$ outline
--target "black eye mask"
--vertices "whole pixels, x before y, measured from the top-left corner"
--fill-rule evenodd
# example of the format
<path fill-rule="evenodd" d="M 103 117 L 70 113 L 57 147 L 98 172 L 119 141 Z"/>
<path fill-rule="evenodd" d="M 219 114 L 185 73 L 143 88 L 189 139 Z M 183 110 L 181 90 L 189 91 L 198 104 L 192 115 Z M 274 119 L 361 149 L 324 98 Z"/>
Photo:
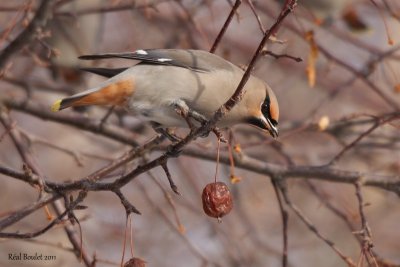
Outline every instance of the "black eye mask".
<path fill-rule="evenodd" d="M 268 95 L 267 95 L 265 99 L 263 104 L 262 105 L 261 110 L 264 117 L 270 121 L 273 125 L 273 126 L 277 126 L 278 124 L 278 123 L 275 119 L 271 118 L 270 105 L 270 99 Z"/>

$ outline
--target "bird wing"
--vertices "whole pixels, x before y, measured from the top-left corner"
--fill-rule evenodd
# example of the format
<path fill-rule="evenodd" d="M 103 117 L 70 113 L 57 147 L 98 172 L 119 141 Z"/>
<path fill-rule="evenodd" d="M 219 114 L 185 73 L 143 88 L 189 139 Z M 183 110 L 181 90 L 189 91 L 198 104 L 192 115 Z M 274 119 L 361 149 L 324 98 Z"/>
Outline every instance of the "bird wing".
<path fill-rule="evenodd" d="M 221 69 L 229 70 L 233 70 L 233 65 L 220 57 L 202 50 L 193 50 L 171 49 L 152 49 L 142 50 L 143 49 L 132 52 L 99 54 L 93 55 L 84 55 L 79 57 L 80 59 L 87 60 L 118 58 L 129 59 L 141 61 L 139 64 L 163 65 L 180 67 L 192 70 L 198 72 L 208 72 Z"/>
<path fill-rule="evenodd" d="M 81 70 L 92 73 L 108 78 L 110 78 L 119 74 L 128 69 L 128 68 L 89 68 L 85 68 L 83 67 L 79 69 Z"/>

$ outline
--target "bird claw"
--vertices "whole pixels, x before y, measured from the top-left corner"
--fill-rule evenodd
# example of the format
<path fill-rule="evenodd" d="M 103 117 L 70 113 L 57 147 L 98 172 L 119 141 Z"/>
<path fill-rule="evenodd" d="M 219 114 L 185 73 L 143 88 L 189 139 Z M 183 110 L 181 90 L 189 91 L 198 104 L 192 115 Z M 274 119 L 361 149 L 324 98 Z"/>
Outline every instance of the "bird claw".
<path fill-rule="evenodd" d="M 191 131 L 193 132 L 193 131 L 197 129 L 190 119 L 193 119 L 201 124 L 204 124 L 207 120 L 207 118 L 203 115 L 192 109 L 182 100 L 177 101 L 173 103 L 174 108 L 178 115 L 179 115 L 185 119 Z"/>
<path fill-rule="evenodd" d="M 173 105 L 176 112 L 185 119 L 190 129 L 191 133 L 193 133 L 196 129 L 196 128 L 190 119 L 193 119 L 198 122 L 203 126 L 207 121 L 207 118 L 203 115 L 194 110 L 193 110 L 182 100 L 177 100 Z M 221 132 L 217 127 L 216 127 L 212 129 L 212 130 L 219 140 L 224 143 L 228 143 L 228 142 Z M 203 134 L 199 137 L 205 138 L 209 136 L 209 132 L 207 132 Z"/>
<path fill-rule="evenodd" d="M 158 133 L 170 140 L 172 143 L 176 143 L 182 140 L 181 138 L 174 134 L 172 130 L 168 128 L 165 129 L 161 127 L 162 126 L 157 123 L 153 123 L 151 124 L 154 130 Z"/>

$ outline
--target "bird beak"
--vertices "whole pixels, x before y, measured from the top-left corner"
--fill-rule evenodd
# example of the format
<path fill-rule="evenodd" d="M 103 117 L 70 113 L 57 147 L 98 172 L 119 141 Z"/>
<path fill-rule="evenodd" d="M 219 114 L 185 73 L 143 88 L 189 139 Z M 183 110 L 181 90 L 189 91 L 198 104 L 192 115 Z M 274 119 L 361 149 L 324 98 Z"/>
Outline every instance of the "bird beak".
<path fill-rule="evenodd" d="M 269 130 L 268 131 L 273 138 L 277 138 L 279 134 L 278 128 L 275 126 L 273 124 L 269 119 L 262 116 L 260 119 L 263 125 L 265 130 Z"/>

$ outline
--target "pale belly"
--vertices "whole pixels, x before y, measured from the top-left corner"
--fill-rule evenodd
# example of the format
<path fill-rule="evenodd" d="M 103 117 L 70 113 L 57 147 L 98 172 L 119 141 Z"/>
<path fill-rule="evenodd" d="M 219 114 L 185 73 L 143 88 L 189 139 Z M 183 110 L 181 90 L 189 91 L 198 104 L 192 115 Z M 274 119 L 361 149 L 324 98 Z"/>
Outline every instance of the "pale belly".
<path fill-rule="evenodd" d="M 155 105 L 151 103 L 141 102 L 136 102 L 127 109 L 134 111 L 134 113 L 139 115 L 141 119 L 146 121 L 155 122 L 165 127 L 188 127 L 186 122 L 183 117 L 182 117 L 176 112 L 172 106 L 165 106 Z"/>

